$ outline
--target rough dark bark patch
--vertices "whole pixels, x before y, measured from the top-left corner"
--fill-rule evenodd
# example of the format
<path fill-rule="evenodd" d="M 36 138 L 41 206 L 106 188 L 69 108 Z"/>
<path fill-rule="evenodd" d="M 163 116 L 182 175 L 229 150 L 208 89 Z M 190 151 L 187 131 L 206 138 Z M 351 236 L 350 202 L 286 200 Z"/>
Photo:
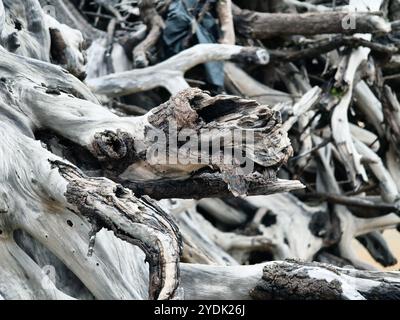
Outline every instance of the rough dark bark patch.
<path fill-rule="evenodd" d="M 156 108 L 149 117 L 149 123 L 153 125 L 156 128 L 162 130 L 166 133 L 168 132 L 168 128 L 172 125 L 176 125 L 177 130 L 184 128 L 195 129 L 197 126 L 198 118 L 199 118 L 195 110 L 193 110 L 190 104 L 190 101 L 203 94 L 201 90 L 186 90 L 181 93 L 173 97 L 165 103 Z"/>
<path fill-rule="evenodd" d="M 240 53 L 232 56 L 231 60 L 234 62 L 244 63 L 251 64 L 255 63 L 256 64 L 267 64 L 269 61 L 269 57 L 266 53 L 266 52 L 261 50 L 257 48 L 243 48 Z"/>
<path fill-rule="evenodd" d="M 342 290 L 340 282 L 335 280 L 329 282 L 323 279 L 313 279 L 305 271 L 296 271 L 297 267 L 295 266 L 273 266 L 272 268 L 266 267 L 264 269 L 262 279 L 253 290 L 250 294 L 254 299 L 271 300 L 335 300 L 342 299 Z"/>
<path fill-rule="evenodd" d="M 67 65 L 68 61 L 65 54 L 65 50 L 67 46 L 63 38 L 61 33 L 58 29 L 50 28 L 49 31 L 50 31 L 51 41 L 51 55 L 55 62 L 62 65 Z"/>
<path fill-rule="evenodd" d="M 116 177 L 120 174 L 130 165 L 140 159 L 134 148 L 134 140 L 129 133 L 118 130 L 115 132 L 107 130 L 106 131 L 97 133 L 94 136 L 94 140 L 92 144 L 92 152 L 102 165 L 105 171 L 107 176 L 111 176 Z"/>
<path fill-rule="evenodd" d="M 130 181 L 118 180 L 121 184 L 130 189 L 137 195 L 148 195 L 156 199 L 181 198 L 186 199 L 190 198 L 199 199 L 207 197 L 211 194 L 216 197 L 231 197 L 232 195 L 226 182 L 220 173 L 201 173 L 192 175 L 189 179 L 182 180 L 170 179 L 139 181 Z M 244 181 L 246 185 L 248 195 L 269 194 L 293 188 L 296 188 L 297 184 L 275 182 L 273 179 L 268 180 L 260 174 L 253 174 L 255 175 L 246 177 Z"/>
<path fill-rule="evenodd" d="M 366 299 L 369 300 L 400 300 L 400 284 L 390 284 L 383 282 L 382 284 L 376 287 L 369 291 L 361 292 Z"/>
<path fill-rule="evenodd" d="M 70 205 L 77 208 L 80 214 L 88 219 L 97 231 L 103 228 L 113 231 L 116 236 L 134 245 L 138 246 L 145 252 L 150 269 L 150 276 L 149 297 L 153 299 L 159 297 L 161 291 L 167 287 L 168 291 L 163 294 L 163 298 L 173 298 L 179 283 L 179 269 L 178 264 L 182 248 L 182 243 L 178 228 L 172 218 L 167 214 L 150 198 L 136 199 L 130 191 L 104 178 L 87 178 L 73 166 L 57 161 L 52 161 L 52 166 L 58 169 L 61 175 L 69 182 L 65 196 Z M 168 263 L 175 263 L 174 274 L 166 274 Z M 160 236 L 169 238 L 170 243 L 165 243 Z M 164 245 L 171 246 L 168 250 Z"/>

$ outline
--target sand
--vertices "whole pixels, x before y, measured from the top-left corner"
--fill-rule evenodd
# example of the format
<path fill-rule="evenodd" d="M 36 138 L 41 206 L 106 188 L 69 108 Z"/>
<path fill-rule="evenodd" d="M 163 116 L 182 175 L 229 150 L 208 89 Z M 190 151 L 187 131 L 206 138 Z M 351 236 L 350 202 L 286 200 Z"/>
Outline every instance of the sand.
<path fill-rule="evenodd" d="M 385 230 L 384 233 L 384 237 L 387 241 L 390 248 L 392 252 L 399 262 L 394 266 L 386 268 L 382 267 L 380 264 L 376 263 L 365 248 L 356 240 L 354 240 L 354 244 L 361 259 L 376 266 L 380 269 L 385 270 L 393 270 L 400 271 L 400 233 L 396 230 Z"/>

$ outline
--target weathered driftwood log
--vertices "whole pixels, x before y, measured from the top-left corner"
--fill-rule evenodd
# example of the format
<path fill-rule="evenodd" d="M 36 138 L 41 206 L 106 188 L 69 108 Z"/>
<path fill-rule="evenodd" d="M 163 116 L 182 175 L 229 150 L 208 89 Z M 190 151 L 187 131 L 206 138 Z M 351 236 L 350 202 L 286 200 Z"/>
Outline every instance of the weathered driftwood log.
<path fill-rule="evenodd" d="M 176 55 L 156 65 L 141 69 L 137 69 L 129 71 L 117 73 L 106 76 L 88 80 L 87 83 L 91 90 L 97 94 L 113 97 L 122 96 L 159 87 L 165 87 L 172 95 L 190 87 L 184 78 L 184 73 L 195 66 L 210 61 L 229 60 L 260 64 L 267 64 L 269 60 L 268 52 L 263 49 L 257 48 L 218 44 L 200 44 L 187 49 Z"/>
<path fill-rule="evenodd" d="M 241 264 L 251 263 L 255 259 L 262 259 L 268 257 L 273 260 L 279 260 L 289 258 L 295 258 L 307 261 L 312 261 L 318 252 L 326 248 L 331 248 L 343 241 L 347 245 L 351 245 L 350 241 L 363 235 L 364 244 L 383 265 L 394 264 L 392 256 L 383 239 L 378 239 L 377 235 L 368 234 L 375 229 L 394 228 L 400 221 L 399 217 L 392 213 L 394 207 L 388 208 L 387 213 L 382 212 L 376 217 L 358 217 L 344 210 L 339 214 L 332 212 L 325 205 L 313 206 L 308 206 L 289 194 L 275 194 L 277 195 L 248 197 L 244 199 L 233 199 L 225 203 L 217 199 L 203 199 L 198 204 L 197 210 L 214 222 L 214 226 L 196 211 L 195 205 L 187 202 L 179 204 L 180 200 L 174 200 L 175 205 L 172 211 L 177 218 L 179 226 L 184 225 L 186 230 L 190 220 L 201 231 L 202 239 L 207 239 L 207 247 L 217 246 Z M 201 263 L 215 263 L 215 260 L 202 258 L 198 256 L 188 256 L 186 262 Z M 228 232 L 219 230 L 215 227 L 219 225 L 239 228 Z M 225 207 L 224 212 L 233 212 L 233 217 L 229 219 L 218 210 Z M 371 243 L 379 244 L 379 251 L 384 256 L 378 257 L 377 249 L 371 250 Z M 194 238 L 190 233 L 183 232 L 183 238 Z M 359 263 L 352 256 L 347 263 Z M 210 251 L 219 251 L 210 249 L 204 256 L 210 255 Z M 197 248 L 203 245 L 197 242 Z M 321 195 L 316 198 L 324 199 Z M 246 227 L 239 227 L 244 223 Z M 241 225 L 237 219 L 241 219 Z M 224 264 L 231 260 L 225 260 Z M 366 264 L 361 267 L 367 268 Z"/>
<path fill-rule="evenodd" d="M 65 263 L 85 282 L 95 279 L 84 280 L 85 273 L 99 265 L 101 258 L 96 255 L 102 252 L 95 252 L 94 258 L 88 261 L 82 247 L 92 256 L 96 233 L 103 228 L 113 231 L 116 236 L 134 245 L 138 245 L 145 252 L 150 269 L 149 297 L 154 298 L 167 299 L 173 297 L 178 284 L 178 265 L 180 253 L 180 237 L 176 226 L 170 217 L 153 201 L 148 198 L 136 199 L 130 191 L 104 178 L 90 178 L 81 173 L 79 169 L 43 149 L 39 143 L 24 135 L 12 125 L 12 119 L 4 119 L 0 128 L 1 138 L 9 143 L 1 145 L 1 213 L 0 227 L 2 239 L 11 242 L 13 230 L 22 229 L 46 246 Z M 67 237 L 57 239 L 60 234 L 67 233 L 73 236 L 75 231 L 76 238 L 72 243 L 72 253 L 66 244 L 71 240 Z M 89 220 L 92 230 L 88 230 L 85 225 L 79 223 L 79 216 Z M 18 157 L 12 159 L 13 150 L 18 150 Z M 89 241 L 85 243 L 85 231 L 90 235 Z M 18 171 L 14 170 L 14 165 L 18 165 Z M 99 268 L 98 274 L 105 269 Z M 30 162 L 33 157 L 36 161 Z"/>
<path fill-rule="evenodd" d="M 215 189 L 208 189 L 208 193 L 233 191 L 240 194 L 268 192 L 270 182 L 271 192 L 295 189 L 302 186 L 297 182 L 277 181 L 275 172 L 282 163 L 286 162 L 291 153 L 291 148 L 285 131 L 280 129 L 280 119 L 275 112 L 252 101 L 229 96 L 211 97 L 197 89 L 190 89 L 182 92 L 164 104 L 141 117 L 119 117 L 97 104 L 97 100 L 83 84 L 53 65 L 31 60 L 11 54 L 0 48 L 2 55 L 0 66 L 2 73 L 1 95 L 8 104 L 7 109 L 16 114 L 23 108 L 25 114 L 21 113 L 16 115 L 30 130 L 48 129 L 86 149 L 99 161 L 108 176 L 130 186 L 141 194 L 141 180 L 188 178 L 194 171 L 208 167 L 223 173 Z M 208 147 L 218 143 L 223 148 L 242 150 L 254 167 L 241 180 L 234 178 L 235 165 L 221 162 L 225 152 L 221 149 L 210 152 Z M 182 128 L 199 135 L 196 145 L 180 149 L 177 133 L 183 134 Z M 162 134 L 160 138 L 172 139 L 177 142 L 169 146 L 169 154 L 179 158 L 179 163 L 173 163 L 161 153 L 167 146 L 159 142 L 155 149 L 154 140 L 156 134 Z M 165 189 L 167 195 L 157 194 L 151 191 L 151 184 L 146 187 L 150 194 L 158 198 L 182 195 L 179 184 L 184 182 L 177 182 L 176 195 L 171 194 L 172 189 Z M 252 139 L 244 143 L 240 139 L 236 142 L 232 139 L 234 130 L 239 130 L 240 134 L 251 135 Z M 161 180 L 154 182 L 166 187 Z M 193 188 L 191 192 L 197 192 L 199 188 Z M 207 148 L 199 149 L 200 144 Z M 218 141 L 224 139 L 223 145 Z M 13 81 L 18 76 L 19 81 Z M 160 153 L 157 157 L 157 147 Z M 23 96 L 17 93 L 24 92 Z"/>
<path fill-rule="evenodd" d="M 176 179 L 170 179 L 166 178 L 154 180 L 130 180 L 122 179 L 118 181 L 126 187 L 132 190 L 138 195 L 148 195 L 156 199 L 180 198 L 183 199 L 199 199 L 212 196 L 223 197 L 228 197 L 232 196 L 232 191 L 222 175 L 220 173 L 204 172 L 191 174 L 190 178 L 184 180 Z M 298 181 L 293 181 L 281 179 L 273 177 L 265 177 L 256 173 L 242 177 L 242 186 L 246 189 L 245 194 L 250 195 L 267 194 L 283 192 L 301 189 L 305 187 Z"/>
<path fill-rule="evenodd" d="M 360 271 L 353 269 L 337 268 L 329 265 L 305 263 L 287 262 L 280 263 L 271 263 L 264 266 L 262 279 L 251 292 L 252 297 L 258 299 L 268 299 L 283 300 L 287 299 L 302 300 L 313 300 L 317 299 L 330 300 L 398 300 L 400 297 L 400 280 L 398 272 L 374 272 Z"/>
<path fill-rule="evenodd" d="M 4 143 L 0 148 L 0 299 L 144 299 L 148 298 L 305 299 L 399 299 L 399 273 L 366 272 L 292 261 L 240 266 L 273 259 L 297 258 L 324 261 L 343 266 L 349 264 L 365 269 L 374 269 L 358 258 L 352 243 L 356 237 L 382 265 L 392 265 L 395 260 L 380 231 L 399 226 L 399 102 L 389 85 L 379 92 L 384 80 L 370 52 L 382 64 L 399 50 L 386 44 L 397 34 L 398 22 L 387 23 L 381 15 L 396 16 L 389 5 L 378 15 L 380 0 L 351 0 L 349 8 L 355 7 L 359 12 L 333 11 L 326 6 L 291 0 L 251 4 L 254 10 L 283 9 L 288 13 L 264 13 L 233 9 L 236 19 L 236 31 L 249 38 L 237 37 L 240 44 L 255 45 L 258 39 L 297 34 L 310 35 L 341 33 L 335 37 L 289 37 L 289 44 L 302 49 L 291 52 L 280 49 L 273 53 L 274 64 L 264 68 L 239 68 L 246 62 L 262 65 L 268 64 L 269 56 L 265 49 L 236 46 L 230 0 L 218 1 L 216 8 L 222 34 L 218 44 L 198 45 L 154 66 L 131 71 L 130 52 L 134 52 L 134 62 L 147 64 L 149 49 L 155 46 L 163 23 L 151 1 L 140 2 L 144 22 L 137 21 L 140 11 L 128 1 L 113 2 L 95 0 L 97 12 L 87 12 L 107 33 L 93 28 L 70 1 L 46 0 L 5 0 L 0 2 L 0 135 Z M 197 65 L 214 60 L 239 61 L 225 65 L 226 89 L 244 98 L 225 95 L 213 96 L 198 89 L 190 89 L 184 73 Z M 144 91 L 163 86 L 174 96 L 149 112 L 140 107 L 135 109 L 138 117 L 117 116 L 122 112 L 101 106 L 95 93 L 113 107 L 136 103 L 137 92 L 146 97 L 154 93 Z M 308 189 L 295 194 L 265 195 L 302 188 L 300 181 L 279 179 L 276 173 L 292 153 L 289 134 L 297 155 L 280 173 L 284 178 L 301 179 Z M 228 140 L 234 130 L 255 138 L 243 141 Z M 38 3 L 55 5 L 56 17 L 47 16 Z M 86 66 L 83 38 L 78 30 L 90 41 L 89 62 Z M 244 175 L 239 159 L 253 166 Z M 396 73 L 396 56 L 392 56 L 389 71 Z M 191 200 L 166 199 L 157 203 L 143 195 L 159 199 L 179 197 Z M 87 69 L 89 88 L 75 77 L 83 78 Z M 209 196 L 226 197 L 221 199 L 192 200 Z M 165 139 L 166 144 L 156 145 L 154 137 Z M 257 197 L 235 198 L 231 195 L 263 195 Z M 57 270 L 56 275 L 47 272 L 50 264 Z M 91 4 L 81 0 L 81 7 L 90 8 Z M 226 150 L 239 151 L 237 159 Z M 362 36 L 344 36 L 353 33 L 368 33 Z M 336 72 L 335 84 L 328 78 Z M 174 129 L 182 139 L 174 139 Z M 199 136 L 194 145 L 189 138 Z M 167 162 L 175 154 L 178 161 Z M 218 149 L 210 148 L 219 141 Z M 299 15 L 296 10 L 309 11 Z M 387 37 L 391 25 L 394 31 Z M 255 98 L 260 104 L 246 98 Z"/>
<path fill-rule="evenodd" d="M 387 272 L 359 271 L 355 269 L 334 267 L 330 265 L 314 263 L 306 263 L 295 261 L 274 261 L 269 263 L 247 266 L 216 266 L 189 264 L 181 264 L 182 276 L 182 284 L 185 294 L 185 299 L 251 299 L 282 300 L 286 299 L 305 300 L 309 299 L 360 300 L 398 300 L 400 292 L 400 278 L 398 272 Z"/>
<path fill-rule="evenodd" d="M 259 82 L 249 75 L 239 67 L 233 63 L 229 62 L 226 62 L 224 68 L 226 80 L 225 80 L 227 88 L 232 92 L 236 94 L 244 96 L 255 100 L 261 104 L 264 104 L 272 106 L 278 103 L 291 103 L 294 99 L 288 94 L 284 92 L 270 88 L 267 86 Z"/>
<path fill-rule="evenodd" d="M 347 112 L 352 99 L 353 93 L 356 83 L 356 76 L 358 69 L 362 63 L 366 61 L 371 50 L 369 48 L 361 47 L 352 51 L 349 57 L 343 57 L 341 63 L 347 66 L 342 69 L 340 67 L 335 76 L 336 86 L 341 93 L 340 100 L 333 112 L 331 120 L 332 134 L 334 140 L 343 164 L 346 168 L 348 176 L 356 187 L 363 181 L 367 181 L 368 179 L 365 169 L 361 161 L 361 156 L 359 152 L 356 148 L 350 132 L 349 122 Z M 363 10 L 379 10 L 381 1 L 374 2 L 372 6 L 356 1 L 356 9 Z M 370 33 L 357 36 L 366 40 L 371 40 L 372 36 Z"/>
<path fill-rule="evenodd" d="M 384 33 L 391 32 L 390 24 L 385 21 L 378 13 L 362 12 L 316 12 L 300 14 L 282 13 L 270 13 L 258 12 L 247 10 L 241 10 L 238 6 L 233 6 L 233 11 L 236 31 L 243 36 L 259 39 L 264 39 L 276 36 L 293 35 L 303 35 L 332 34 L 336 33 L 347 34 L 380 32 Z"/>
<path fill-rule="evenodd" d="M 316 58 L 322 55 L 344 46 L 351 48 L 356 48 L 361 46 L 369 48 L 374 52 L 383 54 L 389 57 L 396 54 L 399 50 L 394 46 L 382 45 L 382 44 L 370 41 L 354 36 L 348 36 L 338 35 L 334 36 L 328 35 L 317 40 L 312 41 L 304 48 L 300 50 L 271 50 L 269 51 L 272 63 L 280 63 L 284 61 L 290 62 L 293 61 L 298 61 L 304 59 Z"/>

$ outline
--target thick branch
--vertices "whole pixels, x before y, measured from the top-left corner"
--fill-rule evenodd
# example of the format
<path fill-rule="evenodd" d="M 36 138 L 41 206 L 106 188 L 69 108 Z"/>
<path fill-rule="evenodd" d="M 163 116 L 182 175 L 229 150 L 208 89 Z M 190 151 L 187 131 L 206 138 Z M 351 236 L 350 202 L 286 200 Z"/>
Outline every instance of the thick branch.
<path fill-rule="evenodd" d="M 303 300 L 308 299 L 316 299 L 385 300 L 398 300 L 400 296 L 400 280 L 398 272 L 372 272 L 341 268 L 315 263 L 304 263 L 293 261 L 276 261 L 262 264 L 247 266 L 217 266 L 186 264 L 181 264 L 182 274 L 182 286 L 185 291 L 185 299 L 247 299 L 262 299 L 269 300 L 274 299 L 278 300 L 289 299 Z"/>
<path fill-rule="evenodd" d="M 148 195 L 156 199 L 176 198 L 189 199 L 199 199 L 211 196 L 216 197 L 228 197 L 233 195 L 229 189 L 227 184 L 219 173 L 202 173 L 193 175 L 190 179 L 185 180 L 167 179 L 151 181 L 120 181 L 124 186 L 132 190 L 136 195 Z M 269 194 L 301 189 L 305 187 L 298 181 L 278 180 L 268 180 L 258 175 L 254 175 L 246 178 L 247 190 L 247 195 Z"/>
<path fill-rule="evenodd" d="M 219 17 L 220 27 L 222 34 L 221 39 L 218 41 L 223 44 L 228 44 L 235 45 L 235 35 L 233 19 L 232 8 L 232 0 L 223 0 L 217 2 L 217 11 Z"/>
<path fill-rule="evenodd" d="M 262 279 L 251 292 L 251 296 L 256 299 L 277 300 L 291 299 L 300 300 L 314 300 L 318 299 L 329 300 L 396 300 L 400 299 L 400 281 L 399 274 L 395 272 L 375 272 L 357 271 L 353 269 L 344 269 L 322 264 L 300 263 L 293 261 L 285 262 L 269 263 L 264 266 Z"/>
<path fill-rule="evenodd" d="M 46 64 L 32 61 L 4 52 L 0 64 L 0 68 L 3 72 L 3 80 L 0 84 L 0 94 L 8 104 L 2 107 L 17 113 L 17 119 L 32 131 L 38 129 L 49 129 L 89 150 L 101 164 L 106 174 L 113 179 L 127 180 L 127 185 L 134 187 L 137 180 L 140 189 L 141 182 L 163 178 L 176 179 L 188 178 L 196 171 L 211 165 L 213 171 L 222 172 L 222 180 L 217 183 L 222 195 L 228 189 L 236 194 L 254 193 L 264 191 L 268 193 L 300 187 L 298 182 L 280 182 L 275 179 L 276 172 L 280 165 L 286 162 L 291 153 L 290 143 L 285 132 L 281 128 L 281 121 L 279 114 L 259 105 L 254 101 L 231 96 L 220 96 L 212 97 L 197 89 L 188 89 L 173 97 L 168 101 L 141 117 L 119 117 L 99 105 L 84 86 L 74 78 L 64 74 L 59 68 Z M 240 166 L 244 160 L 248 172 L 239 176 Z M 182 134 L 187 134 L 194 139 L 188 144 L 182 144 L 186 140 Z M 18 68 L 9 69 L 10 63 L 18 63 Z M 14 90 L 11 94 L 7 87 L 12 84 Z M 183 191 L 175 188 L 177 197 Z M 234 138 L 234 134 L 241 135 L 242 139 Z M 20 77 L 18 83 L 13 80 L 16 76 Z M 155 145 L 155 137 L 161 138 Z M 245 159 L 236 158 L 242 156 L 245 151 Z M 225 162 L 225 156 L 233 158 Z M 90 101 L 76 98 L 87 97 Z M 229 155 L 232 149 L 236 151 L 233 155 Z M 145 187 L 151 191 L 151 184 Z M 210 196 L 211 189 L 205 189 Z M 24 92 L 20 96 L 14 92 Z M 152 194 L 158 198 L 165 196 Z M 169 191 L 165 190 L 170 197 Z"/>
<path fill-rule="evenodd" d="M 213 44 L 200 44 L 187 49 L 165 61 L 153 66 L 142 69 L 137 69 L 88 80 L 87 84 L 95 93 L 105 95 L 112 97 L 128 95 L 133 93 L 152 89 L 158 87 L 163 87 L 170 91 L 171 95 L 189 87 L 184 78 L 184 73 L 196 65 L 211 61 L 227 60 L 242 61 L 258 64 L 267 64 L 269 60 L 268 54 L 265 50 L 257 48 L 249 48 L 231 45 Z"/>
<path fill-rule="evenodd" d="M 362 12 L 353 13 L 345 12 L 316 12 L 300 14 L 284 13 L 265 13 L 246 10 L 242 10 L 234 5 L 234 19 L 237 32 L 247 37 L 262 39 L 270 38 L 275 36 L 294 35 L 310 35 L 338 33 L 347 34 L 380 32 L 385 33 L 390 32 L 391 28 L 387 22 L 376 13 Z M 349 21 L 354 22 L 355 27 L 346 27 Z"/>
<path fill-rule="evenodd" d="M 133 52 L 133 56 L 134 66 L 138 68 L 147 67 L 149 64 L 148 57 L 147 59 L 148 52 L 157 42 L 161 34 L 164 27 L 164 21 L 158 13 L 155 7 L 155 0 L 141 0 L 139 3 L 140 14 L 143 21 L 147 26 L 148 32 L 147 37 L 139 44 L 134 48 Z"/>
<path fill-rule="evenodd" d="M 173 297 L 178 284 L 179 271 L 178 264 L 181 251 L 181 241 L 177 228 L 172 219 L 149 198 L 136 199 L 129 190 L 104 178 L 88 178 L 75 167 L 69 164 L 42 148 L 39 143 L 23 135 L 8 124 L 4 123 L 0 130 L 1 139 L 9 141 L 7 145 L 2 145 L 0 151 L 2 155 L 13 155 L 12 150 L 20 150 L 17 159 L 3 156 L 1 170 L 3 194 L 1 205 L 3 213 L 0 218 L 1 234 L 9 236 L 16 229 L 21 228 L 38 240 L 49 246 L 60 259 L 67 259 L 70 248 L 61 243 L 67 239 L 58 236 L 65 233 L 76 234 L 70 241 L 76 246 L 69 263 L 74 273 L 81 277 L 82 281 L 88 282 L 98 296 L 104 294 L 91 277 L 85 278 L 85 274 L 91 267 L 96 268 L 97 256 L 88 263 L 82 251 L 82 239 L 87 231 L 86 226 L 71 216 L 75 215 L 88 219 L 92 227 L 89 243 L 89 255 L 93 251 L 95 235 L 102 227 L 112 231 L 116 236 L 127 242 L 138 246 L 145 252 L 150 268 L 150 277 L 149 294 L 151 298 L 167 299 Z M 11 161 L 19 167 L 18 173 L 12 169 Z M 65 218 L 67 223 L 60 223 L 60 213 Z M 105 269 L 99 268 L 95 273 L 101 274 Z M 124 290 L 116 286 L 114 290 L 120 290 L 125 296 Z M 16 193 L 15 197 L 10 198 L 11 191 Z M 31 162 L 30 158 L 35 158 L 37 162 Z M 105 276 L 99 275 L 99 282 Z M 110 285 L 110 280 L 104 280 Z M 77 224 L 74 229 L 74 220 Z M 68 227 L 72 228 L 66 233 Z"/>

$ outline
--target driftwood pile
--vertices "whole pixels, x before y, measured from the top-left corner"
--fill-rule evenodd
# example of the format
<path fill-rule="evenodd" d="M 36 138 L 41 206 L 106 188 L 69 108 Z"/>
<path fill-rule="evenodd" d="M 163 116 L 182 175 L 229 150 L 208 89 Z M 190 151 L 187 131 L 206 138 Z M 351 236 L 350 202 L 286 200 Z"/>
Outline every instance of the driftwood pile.
<path fill-rule="evenodd" d="M 356 238 L 383 267 L 397 262 L 381 232 L 400 227 L 400 104 L 397 96 L 400 86 L 400 0 L 271 0 L 267 1 L 187 0 L 0 0 L 0 299 L 400 299 L 400 272 L 381 272 L 358 257 L 353 246 Z"/>

